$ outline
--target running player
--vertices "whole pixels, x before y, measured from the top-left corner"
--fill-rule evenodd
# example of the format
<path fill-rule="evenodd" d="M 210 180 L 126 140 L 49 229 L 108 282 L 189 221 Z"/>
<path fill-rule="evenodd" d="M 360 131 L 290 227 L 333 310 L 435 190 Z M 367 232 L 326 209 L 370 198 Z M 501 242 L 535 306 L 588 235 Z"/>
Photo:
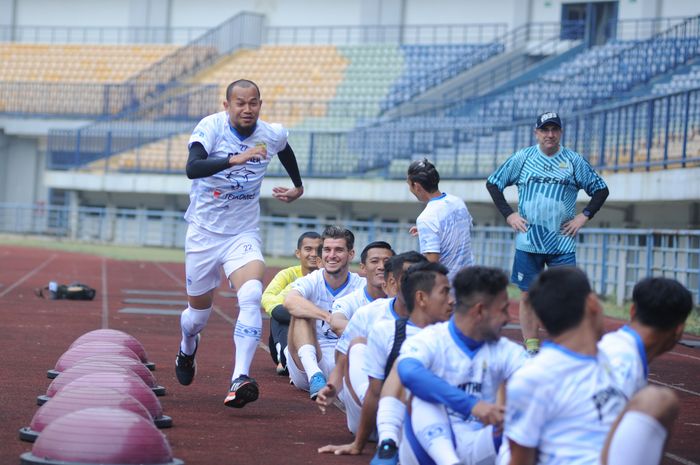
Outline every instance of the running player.
<path fill-rule="evenodd" d="M 524 341 L 528 351 L 535 354 L 539 349 L 538 326 L 536 318 L 524 303 L 531 281 L 545 268 L 566 265 L 575 266 L 575 235 L 602 207 L 609 193 L 606 184 L 582 155 L 560 145 L 562 121 L 556 112 L 547 112 L 538 116 L 534 131 L 538 144 L 521 149 L 514 154 L 488 178 L 486 186 L 497 208 L 516 233 L 516 248 L 511 280 L 523 291 L 519 317 Z M 514 212 L 505 199 L 503 192 L 510 184 L 518 187 L 518 212 Z M 587 206 L 576 216 L 577 192 L 582 189 L 592 198 Z"/>
<path fill-rule="evenodd" d="M 407 182 L 411 193 L 421 202 L 427 205 L 416 221 L 416 226 L 411 228 L 410 233 L 418 236 L 421 251 L 430 261 L 443 263 L 448 269 L 450 282 L 461 268 L 475 264 L 471 246 L 471 236 L 472 218 L 463 200 L 453 195 L 441 192 L 438 187 L 440 176 L 435 166 L 426 159 L 409 164 L 407 176 Z"/>
<path fill-rule="evenodd" d="M 321 241 L 320 235 L 312 231 L 307 231 L 299 236 L 295 253 L 300 264 L 279 271 L 265 289 L 262 295 L 261 303 L 265 311 L 270 317 L 270 334 L 268 343 L 271 355 L 276 367 L 277 374 L 287 376 L 288 374 L 286 358 L 283 352 L 287 345 L 287 336 L 290 320 L 290 314 L 283 304 L 287 293 L 291 290 L 290 284 L 300 277 L 304 276 L 319 268 Z"/>
<path fill-rule="evenodd" d="M 386 294 L 384 290 L 384 269 L 385 263 L 396 254 L 389 243 L 382 241 L 376 241 L 367 245 L 361 253 L 360 264 L 361 275 L 366 276 L 367 284 L 363 289 L 356 290 L 351 294 L 336 300 L 333 305 L 330 325 L 332 329 L 338 336 L 342 334 L 348 322 L 357 309 L 379 298 L 385 298 Z"/>
<path fill-rule="evenodd" d="M 510 445 L 510 465 L 529 465 L 551 463 L 572 463 L 586 465 L 659 464 L 668 432 L 677 414 L 678 399 L 669 388 L 645 387 L 629 401 L 619 386 L 609 359 L 604 352 L 598 350 L 598 343 L 603 331 L 603 310 L 584 273 L 575 267 L 557 267 L 541 272 L 530 288 L 528 300 L 539 319 L 552 338 L 552 342 L 545 344 L 539 354 L 515 374 L 507 385 L 505 433 Z"/>
<path fill-rule="evenodd" d="M 404 425 L 403 436 L 399 449 L 400 461 L 403 465 L 431 463 L 444 464 L 480 464 L 495 463 L 501 440 L 501 427 L 503 419 L 503 407 L 496 404 L 499 386 L 511 377 L 525 362 L 526 355 L 522 347 L 501 336 L 501 331 L 508 319 L 507 277 L 501 270 L 476 266 L 466 268 L 458 273 L 453 282 L 457 302 L 454 317 L 447 322 L 430 326 L 403 344 L 397 367 L 402 383 L 412 394 L 410 419 Z"/>
<path fill-rule="evenodd" d="M 287 142 L 288 131 L 279 124 L 271 124 L 258 119 L 262 103 L 257 85 L 250 80 L 237 80 L 227 87 L 224 111 L 208 116 L 198 123 L 189 139 L 189 156 L 186 169 L 188 178 L 193 179 L 190 195 L 190 204 L 184 216 L 188 223 L 185 248 L 186 285 L 188 297 L 188 307 L 181 315 L 182 339 L 176 361 L 176 377 L 181 384 L 190 385 L 196 372 L 195 356 L 199 342 L 199 334 L 205 327 L 212 309 L 214 290 L 220 283 L 220 267 L 237 293 L 239 312 L 234 332 L 235 358 L 231 385 L 224 402 L 226 406 L 239 408 L 257 399 L 259 390 L 256 381 L 249 376 L 251 362 L 262 332 L 262 321 L 260 309 L 264 263 L 258 226 L 260 213 L 259 196 L 263 176 L 273 156 L 278 155 L 294 184 L 295 188 L 273 187 L 273 197 L 284 202 L 294 201 L 304 193 L 295 154 Z"/>
<path fill-rule="evenodd" d="M 335 300 L 365 287 L 367 281 L 355 273 L 347 271 L 354 254 L 354 236 L 350 230 L 336 226 L 330 226 L 325 228 L 322 234 L 322 260 L 324 267 L 294 282 L 291 290 L 285 298 L 285 306 L 292 316 L 289 331 L 288 345 L 285 354 L 287 359 L 290 379 L 297 388 L 309 391 L 311 399 L 315 399 L 320 389 L 325 386 L 327 377 L 335 366 L 334 353 L 338 337 L 330 328 L 331 309 Z"/>

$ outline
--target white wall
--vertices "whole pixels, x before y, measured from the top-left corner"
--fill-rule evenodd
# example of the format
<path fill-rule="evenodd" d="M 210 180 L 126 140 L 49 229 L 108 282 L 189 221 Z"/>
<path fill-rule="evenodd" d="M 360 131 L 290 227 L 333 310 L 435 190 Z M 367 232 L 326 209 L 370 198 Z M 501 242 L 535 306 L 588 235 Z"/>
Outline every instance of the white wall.
<path fill-rule="evenodd" d="M 5 12 L 1 24 L 11 23 L 12 8 L 16 7 L 15 16 L 18 25 L 88 26 L 119 27 L 151 25 L 161 27 L 168 24 L 172 27 L 213 27 L 243 10 L 265 14 L 270 26 L 317 26 L 342 25 L 397 24 L 402 15 L 406 25 L 447 24 L 505 23 L 513 28 L 530 20 L 538 22 L 559 21 L 562 3 L 578 3 L 583 0 L 492 0 L 486 4 L 483 0 L 239 0 L 202 0 L 198 2 L 182 0 L 22 0 L 15 3 L 10 0 L 0 0 L 0 12 Z M 659 16 L 691 16 L 700 14 L 700 0 L 619 0 L 619 18 L 632 19 Z"/>
<path fill-rule="evenodd" d="M 77 26 L 120 27 L 129 26 L 129 8 L 130 2 L 124 1 L 92 0 L 24 0 L 17 2 L 16 16 L 18 25 Z"/>

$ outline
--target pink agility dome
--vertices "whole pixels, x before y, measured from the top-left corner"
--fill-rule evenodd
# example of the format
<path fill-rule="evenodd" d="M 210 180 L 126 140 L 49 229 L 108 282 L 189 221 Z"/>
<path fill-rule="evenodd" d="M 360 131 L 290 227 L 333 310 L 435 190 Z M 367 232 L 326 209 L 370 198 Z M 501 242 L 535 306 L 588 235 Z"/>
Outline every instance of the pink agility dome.
<path fill-rule="evenodd" d="M 97 355 L 88 357 L 80 361 L 78 365 L 84 364 L 88 362 L 105 362 L 110 363 L 129 369 L 138 375 L 153 391 L 158 396 L 162 396 L 166 394 L 166 389 L 158 384 L 154 375 L 144 364 L 129 357 L 121 355 L 114 355 L 109 354 L 105 355 Z"/>
<path fill-rule="evenodd" d="M 144 380 L 143 373 L 138 373 L 126 367 L 109 362 L 103 361 L 89 361 L 85 359 L 63 372 L 56 378 L 51 383 L 47 389 L 45 396 L 39 396 L 38 401 L 38 405 L 42 405 L 47 399 L 52 397 L 58 392 L 62 390 L 66 385 L 83 376 L 94 373 L 106 372 L 127 373 L 134 375 L 143 381 L 151 390 L 155 384 L 155 380 L 147 369 L 141 366 L 147 376 Z M 134 360 L 134 363 L 140 364 L 141 363 Z"/>
<path fill-rule="evenodd" d="M 50 378 L 54 378 L 60 373 L 70 368 L 81 360 L 88 357 L 96 355 L 107 355 L 114 354 L 126 356 L 134 359 L 138 361 L 140 360 L 136 354 L 132 350 L 127 347 L 110 342 L 89 342 L 69 349 L 61 355 L 57 362 L 53 371 L 49 371 L 47 375 Z"/>
<path fill-rule="evenodd" d="M 132 396 L 110 388 L 98 387 L 82 387 L 68 390 L 64 390 L 56 395 L 47 403 L 37 410 L 29 426 L 19 430 L 19 436 L 21 440 L 33 442 L 48 425 L 57 419 L 69 413 L 86 408 L 97 407 L 110 407 L 119 408 L 133 412 L 143 417 L 149 421 L 154 421 L 147 409 L 137 400 Z"/>
<path fill-rule="evenodd" d="M 125 332 L 113 329 L 98 329 L 86 333 L 81 336 L 72 343 L 70 348 L 89 342 L 110 342 L 125 346 L 131 349 L 139 358 L 141 362 L 148 366 L 149 369 L 154 370 L 156 365 L 149 362 L 145 349 L 138 339 L 131 335 Z"/>
<path fill-rule="evenodd" d="M 20 455 L 20 463 L 25 465 L 70 464 L 105 464 L 183 465 L 182 460 L 172 458 L 172 452 L 165 436 L 156 429 L 153 424 L 141 416 L 129 411 L 110 407 L 89 408 L 69 413 L 57 419 L 47 426 L 35 442 L 31 452 Z"/>
<path fill-rule="evenodd" d="M 144 405 L 153 418 L 156 425 L 160 428 L 166 428 L 172 426 L 172 419 L 168 416 L 163 415 L 161 405 L 156 396 L 146 384 L 136 375 L 128 370 L 118 367 L 116 368 L 123 371 L 103 372 L 93 373 L 82 376 L 72 381 L 56 392 L 52 392 L 52 396 L 64 391 L 82 387 L 104 387 L 114 389 L 120 392 L 131 395 L 142 404 Z M 45 401 L 51 399 L 47 395 Z"/>

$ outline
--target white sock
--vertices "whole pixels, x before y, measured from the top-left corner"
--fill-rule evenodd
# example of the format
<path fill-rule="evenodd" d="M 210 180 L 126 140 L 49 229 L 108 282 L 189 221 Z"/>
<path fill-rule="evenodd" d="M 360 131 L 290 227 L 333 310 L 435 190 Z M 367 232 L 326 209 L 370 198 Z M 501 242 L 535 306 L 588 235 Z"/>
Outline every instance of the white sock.
<path fill-rule="evenodd" d="M 315 346 L 310 344 L 306 344 L 301 346 L 298 350 L 298 355 L 308 379 L 309 379 L 316 373 L 321 371 L 318 362 Z"/>
<path fill-rule="evenodd" d="M 182 338 L 180 346 L 180 350 L 185 354 L 190 355 L 195 351 L 196 343 L 195 344 L 196 335 L 202 331 L 205 327 L 212 310 L 212 308 L 202 309 L 195 309 L 190 306 L 182 312 L 180 321 L 181 325 Z"/>
<path fill-rule="evenodd" d="M 281 363 L 282 358 L 282 352 L 281 345 L 280 343 L 276 343 L 275 347 L 278 361 Z"/>
<path fill-rule="evenodd" d="M 261 282 L 257 280 L 248 280 L 237 291 L 237 296 L 239 307 L 239 314 L 235 327 L 233 336 L 235 348 L 235 361 L 232 379 L 233 380 L 243 374 L 249 375 L 251 363 L 261 337 L 262 329 L 262 318 L 260 310 L 262 293 L 263 287 Z"/>
<path fill-rule="evenodd" d="M 380 398 L 378 405 L 377 418 L 378 444 L 385 440 L 392 439 L 398 446 L 401 433 L 401 429 L 406 417 L 406 405 L 400 400 L 392 396 L 386 396 Z"/>
<path fill-rule="evenodd" d="M 438 465 L 454 465 L 460 463 L 452 438 L 452 432 L 448 416 L 444 406 L 426 402 L 414 397 L 412 401 L 411 424 L 416 437 L 423 448 Z"/>
<path fill-rule="evenodd" d="M 348 362 L 349 382 L 359 401 L 363 403 L 369 384 L 369 380 L 368 376 L 364 370 L 364 363 L 367 346 L 366 344 L 354 344 L 350 349 L 348 353 Z"/>
<path fill-rule="evenodd" d="M 641 465 L 656 465 L 660 463 L 663 457 L 663 451 L 667 434 L 666 429 L 654 418 L 644 413 L 632 410 L 625 413 L 616 430 L 609 447 L 607 464 L 612 465 L 630 464 Z"/>

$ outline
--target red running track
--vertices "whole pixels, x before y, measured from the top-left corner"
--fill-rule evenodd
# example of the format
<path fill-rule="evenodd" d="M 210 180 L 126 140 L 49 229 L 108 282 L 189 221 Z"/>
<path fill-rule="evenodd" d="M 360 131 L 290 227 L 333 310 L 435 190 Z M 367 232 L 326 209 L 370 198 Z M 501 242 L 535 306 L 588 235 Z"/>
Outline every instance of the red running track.
<path fill-rule="evenodd" d="M 123 291 L 136 289 L 183 292 L 183 264 L 121 261 L 80 254 L 0 245 L 0 330 L 3 336 L 2 400 L 0 414 L 4 427 L 0 432 L 0 463 L 19 463 L 19 454 L 31 450 L 31 444 L 18 440 L 18 429 L 28 425 L 36 409 L 36 396 L 44 393 L 49 383 L 46 372 L 75 339 L 87 331 L 106 327 L 125 331 L 140 340 L 157 368 L 154 373 L 159 383 L 167 388 L 167 396 L 159 397 L 165 414 L 173 418 L 174 428 L 163 430 L 173 449 L 173 455 L 191 465 L 207 465 L 217 463 L 290 464 L 367 464 L 375 445 L 369 444 L 364 455 L 352 457 L 317 454 L 316 449 L 328 443 L 343 443 L 353 440 L 346 428 L 344 414 L 331 408 L 325 416 L 321 414 L 306 394 L 291 387 L 286 378 L 277 376 L 268 352 L 257 350 L 252 373 L 261 386 L 261 399 L 239 410 L 225 408 L 223 402 L 230 378 L 233 355 L 232 325 L 237 313 L 235 298 L 217 295 L 214 312 L 204 333 L 198 354 L 198 372 L 194 383 L 187 387 L 180 386 L 175 379 L 173 365 L 179 342 L 179 318 L 174 315 L 135 314 L 119 313 L 125 307 L 182 310 L 182 305 L 125 304 L 125 299 L 139 298 L 184 301 L 185 296 L 132 295 Z M 650 381 L 674 388 L 682 400 L 682 411 L 663 464 L 700 465 L 700 444 L 696 437 L 700 429 L 700 351 L 678 346 L 653 363 L 650 370 Z M 43 300 L 35 296 L 33 290 L 46 285 L 51 280 L 61 283 L 80 281 L 98 289 L 97 299 L 89 302 Z M 617 328 L 622 322 L 609 320 L 609 329 Z M 519 334 L 511 329 L 506 335 L 516 338 Z M 267 323 L 266 319 L 263 340 L 267 340 Z M 230 291 L 223 284 L 218 293 Z"/>

